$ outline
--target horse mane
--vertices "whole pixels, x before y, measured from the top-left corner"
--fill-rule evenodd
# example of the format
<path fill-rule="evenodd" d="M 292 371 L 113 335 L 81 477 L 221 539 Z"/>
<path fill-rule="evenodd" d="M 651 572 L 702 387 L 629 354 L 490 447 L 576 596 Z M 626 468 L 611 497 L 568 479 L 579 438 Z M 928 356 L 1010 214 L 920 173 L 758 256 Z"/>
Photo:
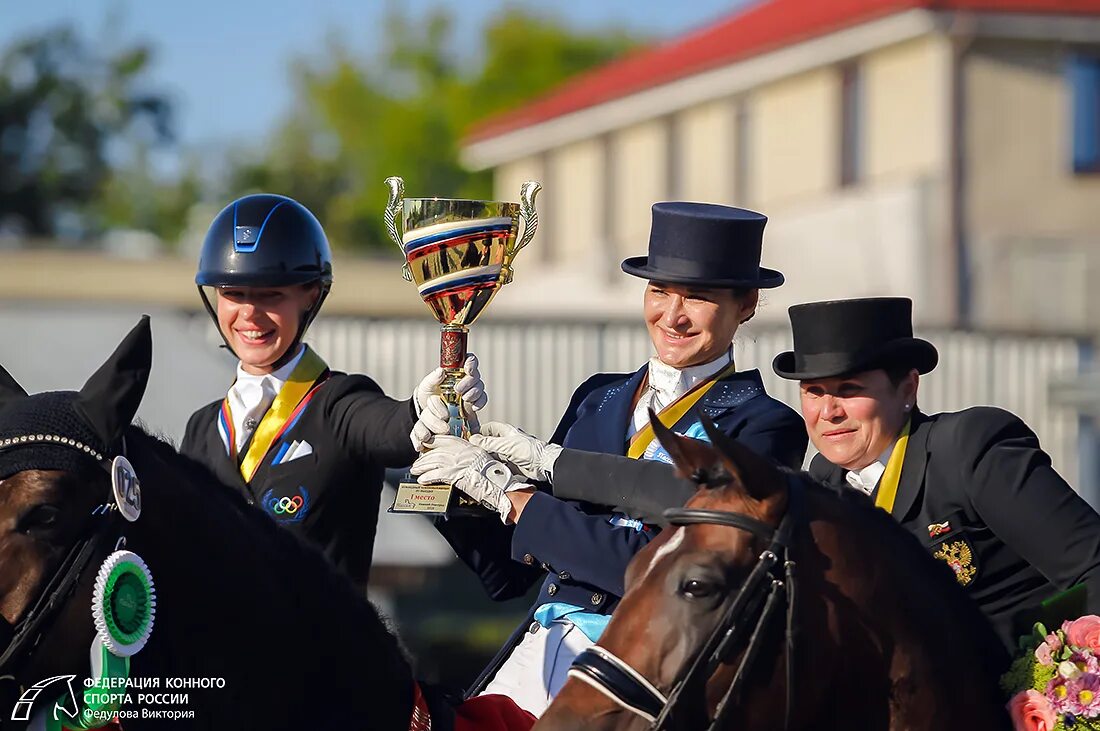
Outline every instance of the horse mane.
<path fill-rule="evenodd" d="M 363 698 L 385 694 L 395 716 L 402 716 L 400 689 L 411 689 L 412 671 L 407 653 L 374 606 L 317 550 L 252 505 L 237 490 L 219 481 L 210 469 L 135 425 L 126 430 L 126 453 L 142 485 L 143 514 L 159 509 L 170 509 L 173 519 L 184 523 L 178 530 L 188 536 L 187 521 L 202 521 L 194 530 L 198 559 L 185 551 L 166 551 L 146 557 L 156 583 L 159 567 L 168 564 L 174 572 L 203 559 L 224 562 L 193 591 L 177 590 L 170 599 L 158 589 L 158 629 L 161 615 L 191 618 L 236 601 L 251 607 L 258 604 L 256 622 L 272 623 L 280 613 L 284 636 L 253 637 L 242 631 L 214 640 L 229 645 L 224 662 L 240 662 L 241 682 L 251 687 L 233 689 L 258 703 L 285 684 L 284 675 L 293 667 L 316 681 L 314 704 L 310 706 L 311 719 L 321 724 L 345 717 L 324 715 L 349 712 L 349 691 Z M 161 661 L 168 674 L 179 674 L 179 655 Z M 252 725 L 260 720 L 241 707 L 242 725 Z M 380 706 L 370 725 L 383 722 L 387 713 Z M 158 641 L 158 631 L 154 629 L 149 649 Z M 134 550 L 143 554 L 147 547 L 134 543 Z M 307 688 L 293 688 L 292 694 L 306 694 Z M 217 543 L 197 547 L 212 536 Z M 214 617 L 210 623 L 225 634 Z"/>

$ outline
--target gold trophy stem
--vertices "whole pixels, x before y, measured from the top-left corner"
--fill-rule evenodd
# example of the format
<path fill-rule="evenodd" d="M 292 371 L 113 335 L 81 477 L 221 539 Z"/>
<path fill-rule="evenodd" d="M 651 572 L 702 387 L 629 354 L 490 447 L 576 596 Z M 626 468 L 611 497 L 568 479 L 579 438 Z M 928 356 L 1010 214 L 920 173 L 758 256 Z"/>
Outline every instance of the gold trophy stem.
<path fill-rule="evenodd" d="M 445 376 L 440 388 L 442 397 L 449 409 L 449 431 L 452 436 L 468 438 L 470 434 L 469 424 L 464 414 L 460 396 L 455 391 L 455 385 L 466 375 L 463 366 L 466 358 L 468 330 L 466 326 L 446 325 L 442 327 L 441 338 L 440 365 L 445 370 Z"/>

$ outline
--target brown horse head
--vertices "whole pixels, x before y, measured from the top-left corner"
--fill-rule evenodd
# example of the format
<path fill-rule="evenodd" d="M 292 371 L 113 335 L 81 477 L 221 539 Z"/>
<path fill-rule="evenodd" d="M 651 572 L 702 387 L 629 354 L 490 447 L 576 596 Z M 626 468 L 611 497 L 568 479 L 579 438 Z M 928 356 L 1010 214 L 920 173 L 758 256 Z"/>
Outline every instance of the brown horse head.
<path fill-rule="evenodd" d="M 35 681 L 86 659 L 92 630 L 88 622 L 65 622 L 66 610 L 87 615 L 88 603 L 55 601 L 54 612 L 42 606 L 31 610 L 45 597 L 46 588 L 73 549 L 101 518 L 95 511 L 110 495 L 109 460 L 118 452 L 122 431 L 132 420 L 143 395 L 151 364 L 151 339 L 148 318 L 143 318 L 80 391 L 28 394 L 6 370 L 0 368 L 0 592 L 0 654 L 13 650 L 0 669 L 0 675 L 11 674 L 19 681 Z M 33 637 L 22 634 L 22 649 L 15 653 L 11 642 L 32 616 L 42 617 Z M 83 573 L 73 591 L 90 597 L 95 561 L 92 570 Z M 75 642 L 62 628 L 80 626 L 85 637 Z M 83 647 L 75 657 L 59 647 Z"/>
<path fill-rule="evenodd" d="M 543 729 L 645 729 L 655 716 L 668 729 L 707 729 L 743 664 L 740 688 L 722 707 L 720 728 L 753 729 L 810 728 L 931 729 L 960 723 L 984 729 L 1005 727 L 1006 719 L 996 680 L 1007 659 L 990 626 L 949 575 L 913 538 L 860 494 L 815 486 L 806 475 L 786 472 L 758 456 L 701 418 L 710 443 L 674 434 L 650 414 L 656 435 L 676 463 L 677 473 L 701 486 L 683 509 L 665 514 L 673 522 L 630 562 L 625 595 L 594 651 L 596 671 L 634 694 L 627 700 L 578 665 L 536 728 Z M 756 624 L 763 611 L 756 608 L 738 619 L 750 628 L 704 669 L 711 673 L 697 684 L 680 683 L 726 632 L 749 582 L 756 582 L 765 556 L 777 545 L 768 541 L 796 501 L 799 509 L 781 531 L 793 526 L 784 555 L 767 575 L 782 605 L 790 606 L 790 626 L 783 610 Z M 637 713 L 637 684 L 623 678 L 623 668 L 654 692 L 641 694 L 649 712 Z M 720 514 L 739 516 L 730 521 L 705 519 Z M 656 713 L 671 698 L 675 709 Z"/>

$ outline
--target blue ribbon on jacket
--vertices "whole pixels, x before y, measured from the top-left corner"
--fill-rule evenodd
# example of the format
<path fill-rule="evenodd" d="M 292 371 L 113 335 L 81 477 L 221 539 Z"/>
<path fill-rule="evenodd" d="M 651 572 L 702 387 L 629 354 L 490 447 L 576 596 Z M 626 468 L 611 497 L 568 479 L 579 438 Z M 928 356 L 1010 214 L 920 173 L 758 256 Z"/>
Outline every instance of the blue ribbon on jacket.
<path fill-rule="evenodd" d="M 566 619 L 574 625 L 592 642 L 597 642 L 612 616 L 591 613 L 581 607 L 561 602 L 554 602 L 541 605 L 534 613 L 533 618 L 546 629 L 557 619 Z"/>

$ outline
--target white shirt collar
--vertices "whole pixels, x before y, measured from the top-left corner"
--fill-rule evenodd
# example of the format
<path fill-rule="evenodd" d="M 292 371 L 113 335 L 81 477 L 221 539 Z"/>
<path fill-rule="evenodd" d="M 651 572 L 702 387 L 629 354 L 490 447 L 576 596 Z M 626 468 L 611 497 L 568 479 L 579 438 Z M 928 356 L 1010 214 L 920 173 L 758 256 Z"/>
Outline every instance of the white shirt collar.
<path fill-rule="evenodd" d="M 874 462 L 859 470 L 854 470 L 846 472 L 846 480 L 852 486 L 868 495 L 872 494 L 885 471 L 897 441 L 896 439 Z"/>
<path fill-rule="evenodd" d="M 682 369 L 678 369 L 662 362 L 655 356 L 650 359 L 648 366 L 648 388 L 639 399 L 627 431 L 628 439 L 649 423 L 648 409 L 651 407 L 658 411 L 667 406 L 700 382 L 724 369 L 732 360 L 732 347 L 716 359 L 707 363 Z"/>
<path fill-rule="evenodd" d="M 273 372 L 264 374 L 252 374 L 245 371 L 239 362 L 237 368 L 237 378 L 227 394 L 235 436 L 235 447 L 239 451 L 246 442 L 305 353 L 305 346 L 300 344 L 298 353 L 288 362 Z"/>
<path fill-rule="evenodd" d="M 655 355 L 649 359 L 648 384 L 651 389 L 657 392 L 662 407 L 667 406 L 702 381 L 724 369 L 731 361 L 731 349 L 727 349 L 721 356 L 707 363 L 682 369 L 678 369 L 663 362 Z"/>

